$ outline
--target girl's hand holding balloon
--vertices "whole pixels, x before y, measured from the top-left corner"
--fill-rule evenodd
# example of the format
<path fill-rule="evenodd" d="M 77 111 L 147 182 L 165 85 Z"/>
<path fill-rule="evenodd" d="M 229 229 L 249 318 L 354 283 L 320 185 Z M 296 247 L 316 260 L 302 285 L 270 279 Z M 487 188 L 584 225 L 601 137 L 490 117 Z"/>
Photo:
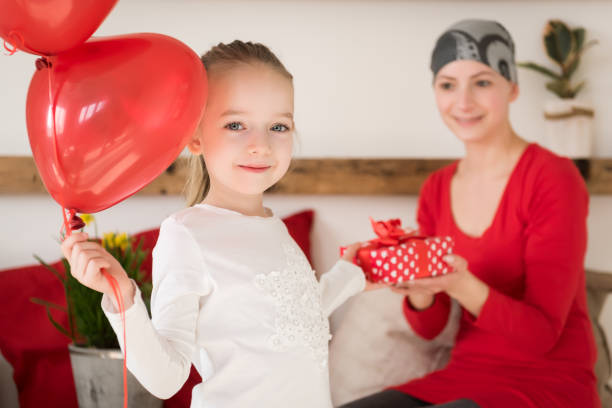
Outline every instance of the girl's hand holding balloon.
<path fill-rule="evenodd" d="M 92 289 L 105 294 L 111 298 L 116 309 L 119 310 L 116 298 L 112 287 L 102 270 L 114 277 L 117 282 L 123 298 L 124 309 L 128 309 L 133 303 L 133 299 L 135 292 L 133 285 L 127 274 L 118 261 L 97 242 L 88 241 L 88 236 L 86 233 L 74 232 L 63 241 L 61 248 L 64 255 L 70 264 L 72 276 L 82 284 Z"/>
<path fill-rule="evenodd" d="M 456 300 L 466 309 L 471 312 L 474 316 L 478 316 L 489 294 L 489 287 L 469 271 L 467 261 L 460 256 L 455 254 L 451 255 L 446 255 L 443 259 L 447 264 L 453 268 L 452 272 L 448 274 L 429 278 L 421 278 L 408 281 L 399 284 L 392 288 L 394 292 L 403 294 L 409 297 L 410 303 L 417 309 L 424 309 L 428 307 L 433 303 L 434 295 L 441 292 L 445 292 L 452 298 Z"/>

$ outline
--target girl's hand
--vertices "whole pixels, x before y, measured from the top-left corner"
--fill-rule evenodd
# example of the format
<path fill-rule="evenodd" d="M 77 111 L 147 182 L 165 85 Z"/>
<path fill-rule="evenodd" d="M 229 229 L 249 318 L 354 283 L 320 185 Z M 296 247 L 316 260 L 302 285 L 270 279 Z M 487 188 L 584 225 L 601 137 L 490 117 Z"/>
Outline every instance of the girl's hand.
<path fill-rule="evenodd" d="M 366 279 L 366 283 L 364 291 L 369 291 L 381 289 L 390 287 L 388 284 L 378 283 L 371 282 Z"/>
<path fill-rule="evenodd" d="M 356 255 L 358 250 L 364 245 L 359 242 L 347 246 L 345 251 L 341 258 L 346 261 L 352 263 Z M 389 286 L 381 283 L 374 283 L 367 280 L 366 279 L 366 283 L 364 291 L 369 291 L 384 288 Z"/>
<path fill-rule="evenodd" d="M 102 269 L 115 278 L 119 286 L 123 299 L 125 310 L 133 304 L 134 290 L 132 283 L 124 270 L 117 260 L 98 243 L 89 241 L 86 233 L 75 232 L 65 239 L 61 245 L 62 252 L 70 264 L 72 276 L 82 284 L 92 289 L 105 294 L 111 298 L 116 308 L 118 309 L 117 301 L 112 288 L 106 277 L 102 273 Z"/>
<path fill-rule="evenodd" d="M 362 247 L 362 243 L 358 242 L 354 243 L 347 246 L 341 258 L 342 259 L 348 262 L 352 263 L 356 255 L 358 250 Z"/>

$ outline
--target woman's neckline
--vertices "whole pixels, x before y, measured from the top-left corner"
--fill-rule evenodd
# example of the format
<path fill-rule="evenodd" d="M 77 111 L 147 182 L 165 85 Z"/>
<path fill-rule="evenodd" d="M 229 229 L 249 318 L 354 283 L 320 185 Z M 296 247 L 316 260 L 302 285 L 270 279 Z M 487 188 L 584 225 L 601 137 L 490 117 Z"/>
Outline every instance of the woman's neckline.
<path fill-rule="evenodd" d="M 513 182 L 519 169 L 527 154 L 536 144 L 534 143 L 528 143 L 522 152 L 519 158 L 515 164 L 509 176 L 497 205 L 494 215 L 488 227 L 478 236 L 471 235 L 463 231 L 456 222 L 452 209 L 451 185 L 452 179 L 456 172 L 458 167 L 459 161 L 456 161 L 453 166 L 447 181 L 446 192 L 447 196 L 446 199 L 448 206 L 452 225 L 455 230 L 463 236 L 472 240 L 480 240 L 485 237 L 498 221 L 500 211 L 507 197 L 509 188 Z"/>

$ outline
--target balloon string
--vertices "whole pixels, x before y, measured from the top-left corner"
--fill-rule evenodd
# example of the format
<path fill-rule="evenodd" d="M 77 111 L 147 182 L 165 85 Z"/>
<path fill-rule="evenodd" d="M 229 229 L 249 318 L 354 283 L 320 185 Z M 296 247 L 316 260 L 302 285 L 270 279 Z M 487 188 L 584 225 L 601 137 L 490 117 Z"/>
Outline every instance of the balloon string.
<path fill-rule="evenodd" d="M 36 62 L 36 66 L 37 70 L 47 69 L 49 108 L 47 118 L 47 129 L 50 127 L 52 144 L 53 148 L 54 169 L 57 175 L 64 174 L 59 158 L 59 151 L 57 139 L 56 108 L 57 102 L 54 93 L 54 64 L 51 57 L 41 57 Z M 63 202 L 65 201 L 61 195 L 61 190 L 57 194 L 56 201 Z M 74 211 L 70 216 L 74 216 Z M 68 231 L 67 225 L 65 230 Z"/>
<path fill-rule="evenodd" d="M 62 208 L 63 224 L 61 228 L 60 229 L 60 236 L 63 240 L 64 234 L 64 232 L 66 237 L 67 237 L 71 235 L 71 230 L 69 227 L 68 220 L 66 216 L 66 211 L 67 211 L 63 206 Z"/>
<path fill-rule="evenodd" d="M 55 161 L 56 169 L 59 170 L 60 168 L 59 156 L 57 140 L 56 121 L 56 103 L 53 92 L 53 85 L 54 81 L 53 72 L 53 65 L 51 61 L 47 59 L 44 59 L 48 67 L 48 88 L 49 98 L 51 113 L 51 118 L 53 148 L 53 152 Z"/>
<path fill-rule="evenodd" d="M 118 282 L 113 276 L 109 274 L 105 268 L 101 268 L 101 272 L 107 280 L 111 287 L 117 303 L 121 318 L 123 329 L 123 386 L 124 394 L 123 407 L 128 408 L 128 396 L 127 373 L 127 353 L 126 328 L 125 309 L 121 292 Z M 67 210 L 62 206 L 63 224 L 63 229 L 66 233 L 66 236 L 70 236 L 73 229 L 80 229 L 84 224 L 82 220 L 74 213 L 76 213 L 74 209 Z M 70 217 L 67 217 L 67 212 Z"/>
<path fill-rule="evenodd" d="M 114 277 L 112 276 L 103 268 L 101 271 L 111 286 L 120 312 L 123 329 L 123 352 L 124 356 L 123 363 L 123 380 L 124 398 L 124 402 L 123 407 L 127 408 L 128 397 L 127 374 L 127 349 L 126 334 L 125 313 L 125 309 L 120 289 L 118 283 Z"/>
<path fill-rule="evenodd" d="M 15 41 L 5 40 L 3 42 L 3 46 L 5 50 L 9 52 L 9 56 L 13 55 L 17 52 L 19 47 L 17 45 Z M 13 38 L 17 37 L 17 39 L 18 39 L 22 49 L 26 49 L 24 42 L 23 36 L 18 32 L 14 31 L 10 31 L 8 35 L 9 38 Z M 8 43 L 11 47 L 10 47 L 6 44 Z"/>
<path fill-rule="evenodd" d="M 9 45 L 10 43 L 11 47 L 8 46 L 6 40 L 3 41 L 3 46 L 5 50 L 9 52 L 8 56 L 9 55 L 10 56 L 14 55 L 17 51 L 17 46 L 9 42 Z"/>

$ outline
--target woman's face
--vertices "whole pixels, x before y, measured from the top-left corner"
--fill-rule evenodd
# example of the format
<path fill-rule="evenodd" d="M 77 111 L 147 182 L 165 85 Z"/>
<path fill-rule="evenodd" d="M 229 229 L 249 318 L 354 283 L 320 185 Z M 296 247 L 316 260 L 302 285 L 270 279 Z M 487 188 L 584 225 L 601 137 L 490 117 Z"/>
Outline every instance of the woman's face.
<path fill-rule="evenodd" d="M 226 69 L 219 67 L 210 77 L 208 102 L 201 125 L 200 132 L 190 145 L 190 151 L 203 154 L 211 182 L 211 189 L 219 188 L 239 194 L 250 195 L 260 194 L 279 180 L 286 173 L 291 160 L 293 141 L 293 87 L 291 81 L 275 70 L 262 64 L 240 64 Z"/>
<path fill-rule="evenodd" d="M 445 124 L 456 136 L 464 142 L 481 142 L 494 137 L 509 126 L 509 105 L 518 95 L 518 86 L 510 82 L 498 73 L 485 64 L 470 60 L 457 60 L 446 65 L 437 73 L 434 83 L 434 91 L 439 112 Z"/>

